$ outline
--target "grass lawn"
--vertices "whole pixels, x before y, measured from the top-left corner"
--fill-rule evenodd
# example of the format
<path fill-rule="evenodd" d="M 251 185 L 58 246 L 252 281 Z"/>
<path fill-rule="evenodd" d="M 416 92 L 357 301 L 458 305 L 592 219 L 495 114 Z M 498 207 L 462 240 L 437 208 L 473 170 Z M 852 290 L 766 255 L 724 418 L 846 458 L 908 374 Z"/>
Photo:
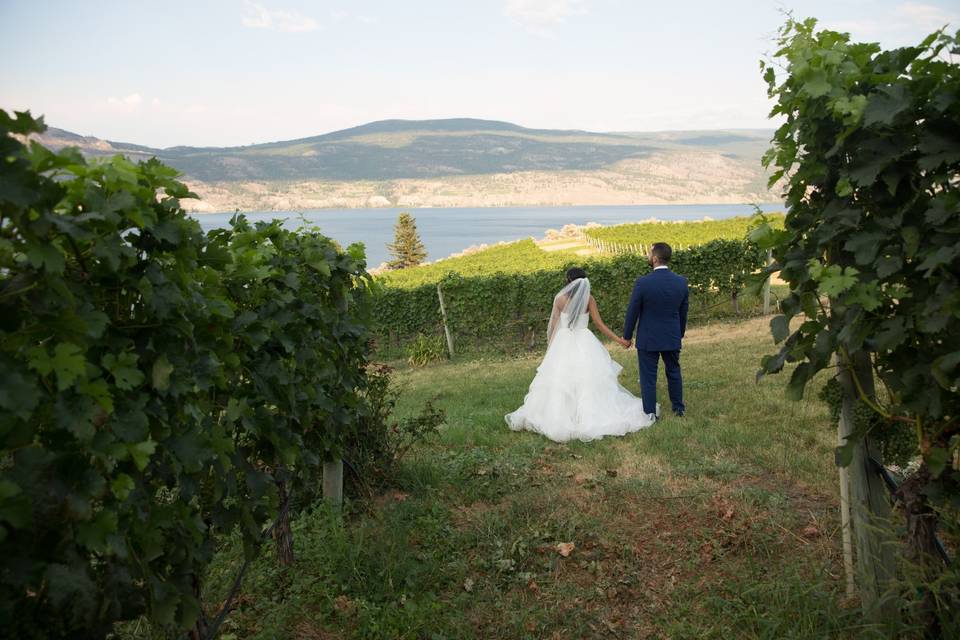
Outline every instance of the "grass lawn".
<path fill-rule="evenodd" d="M 319 505 L 295 521 L 296 566 L 289 572 L 278 572 L 270 548 L 250 567 L 237 606 L 224 625 L 224 640 L 232 638 L 826 638 L 881 637 L 862 623 L 855 603 L 844 603 L 836 470 L 832 463 L 835 431 L 820 400 L 793 403 L 783 399 L 784 375 L 753 382 L 761 354 L 773 351 L 765 319 L 693 328 L 683 350 L 687 418 L 667 418 L 640 433 L 588 443 L 555 444 L 535 434 L 509 432 L 502 415 L 520 405 L 542 354 L 448 362 L 421 369 L 400 368 L 395 377 L 405 388 L 397 411 L 413 414 L 431 397 L 449 414 L 440 436 L 418 447 L 405 461 L 395 490 L 371 502 L 347 504 L 342 514 Z M 238 545 L 226 543 L 208 578 L 207 602 L 221 602 L 243 555 Z M 612 355 L 626 367 L 621 382 L 638 394 L 635 353 L 611 346 Z"/>

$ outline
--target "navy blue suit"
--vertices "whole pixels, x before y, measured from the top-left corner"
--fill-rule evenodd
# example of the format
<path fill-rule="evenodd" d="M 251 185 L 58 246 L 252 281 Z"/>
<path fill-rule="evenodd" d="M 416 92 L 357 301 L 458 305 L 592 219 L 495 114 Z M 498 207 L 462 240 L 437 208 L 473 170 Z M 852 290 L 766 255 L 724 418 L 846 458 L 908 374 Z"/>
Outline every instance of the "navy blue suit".
<path fill-rule="evenodd" d="M 631 340 L 636 330 L 636 345 L 638 352 L 641 388 L 644 410 L 647 414 L 656 412 L 656 384 L 659 360 L 663 358 L 672 410 L 683 414 L 682 380 L 679 362 L 681 342 L 686 330 L 689 297 L 687 279 L 661 267 L 636 280 L 624 323 L 624 339 Z"/>

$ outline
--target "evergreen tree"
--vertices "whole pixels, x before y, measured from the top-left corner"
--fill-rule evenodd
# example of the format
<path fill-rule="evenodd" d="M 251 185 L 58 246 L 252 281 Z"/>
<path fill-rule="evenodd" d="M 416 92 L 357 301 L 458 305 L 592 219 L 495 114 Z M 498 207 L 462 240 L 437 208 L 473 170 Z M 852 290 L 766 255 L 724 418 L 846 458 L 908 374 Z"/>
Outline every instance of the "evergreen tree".
<path fill-rule="evenodd" d="M 394 229 L 395 237 L 393 243 L 386 246 L 395 259 L 389 263 L 390 268 L 399 269 L 419 265 L 427 255 L 426 251 L 417 231 L 415 219 L 408 213 L 404 212 L 400 214 Z"/>

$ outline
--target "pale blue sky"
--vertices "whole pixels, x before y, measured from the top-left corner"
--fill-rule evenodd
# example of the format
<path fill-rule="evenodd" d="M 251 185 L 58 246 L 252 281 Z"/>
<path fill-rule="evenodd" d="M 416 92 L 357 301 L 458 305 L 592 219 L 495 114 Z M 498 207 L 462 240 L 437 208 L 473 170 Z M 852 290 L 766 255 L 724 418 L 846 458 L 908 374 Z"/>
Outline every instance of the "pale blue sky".
<path fill-rule="evenodd" d="M 88 135 L 155 146 L 190 145 L 236 145 L 309 136 L 380 119 L 466 117 L 498 119 L 538 128 L 572 128 L 602 131 L 765 127 L 768 105 L 757 65 L 788 8 L 798 17 L 815 16 L 826 26 L 851 32 L 855 38 L 894 46 L 913 43 L 947 22 L 960 27 L 960 5 L 953 1 L 839 0 L 756 1 L 530 0 L 425 1 L 308 0 L 118 1 L 0 0 L 0 107 L 45 113 L 48 124 Z"/>

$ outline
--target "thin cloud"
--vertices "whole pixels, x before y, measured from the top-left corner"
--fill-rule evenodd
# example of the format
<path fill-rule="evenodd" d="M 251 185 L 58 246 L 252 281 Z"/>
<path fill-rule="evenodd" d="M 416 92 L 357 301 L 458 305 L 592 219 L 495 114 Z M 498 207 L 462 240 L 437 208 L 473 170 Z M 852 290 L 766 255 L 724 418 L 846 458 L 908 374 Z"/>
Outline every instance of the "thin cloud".
<path fill-rule="evenodd" d="M 315 30 L 320 26 L 314 19 L 294 11 L 269 9 L 260 4 L 248 0 L 245 7 L 245 11 L 241 18 L 242 24 L 247 27 L 264 29 L 292 33 L 301 33 Z"/>
<path fill-rule="evenodd" d="M 335 10 L 330 12 L 330 16 L 333 22 L 341 23 L 345 21 L 355 21 L 367 25 L 372 24 L 377 21 L 375 17 L 367 14 L 357 14 L 342 10 Z"/>
<path fill-rule="evenodd" d="M 932 5 L 912 2 L 898 4 L 885 15 L 874 18 L 865 18 L 856 20 L 824 22 L 824 27 L 850 33 L 856 39 L 876 40 L 886 43 L 891 41 L 900 44 L 918 40 L 948 24 L 956 28 L 960 23 L 960 15 Z"/>
<path fill-rule="evenodd" d="M 106 108 L 112 113 L 127 113 L 132 114 L 137 118 L 150 117 L 160 115 L 192 116 L 209 112 L 209 107 L 199 103 L 176 103 L 168 102 L 157 97 L 147 99 L 139 93 L 134 93 L 121 97 L 110 96 L 105 100 Z"/>
<path fill-rule="evenodd" d="M 118 109 L 128 111 L 137 111 L 143 102 L 143 97 L 138 93 L 134 93 L 120 98 L 112 96 L 108 97 L 106 101 L 107 105 L 113 109 Z"/>
<path fill-rule="evenodd" d="M 552 29 L 573 16 L 586 14 L 588 10 L 587 0 L 507 0 L 504 7 L 504 15 L 521 25 L 528 31 L 536 35 L 549 37 L 554 35 Z"/>
<path fill-rule="evenodd" d="M 904 3 L 894 8 L 894 13 L 899 17 L 915 27 L 932 31 L 940 28 L 948 24 L 956 25 L 958 18 L 957 14 L 951 13 L 939 7 L 920 3 Z"/>

